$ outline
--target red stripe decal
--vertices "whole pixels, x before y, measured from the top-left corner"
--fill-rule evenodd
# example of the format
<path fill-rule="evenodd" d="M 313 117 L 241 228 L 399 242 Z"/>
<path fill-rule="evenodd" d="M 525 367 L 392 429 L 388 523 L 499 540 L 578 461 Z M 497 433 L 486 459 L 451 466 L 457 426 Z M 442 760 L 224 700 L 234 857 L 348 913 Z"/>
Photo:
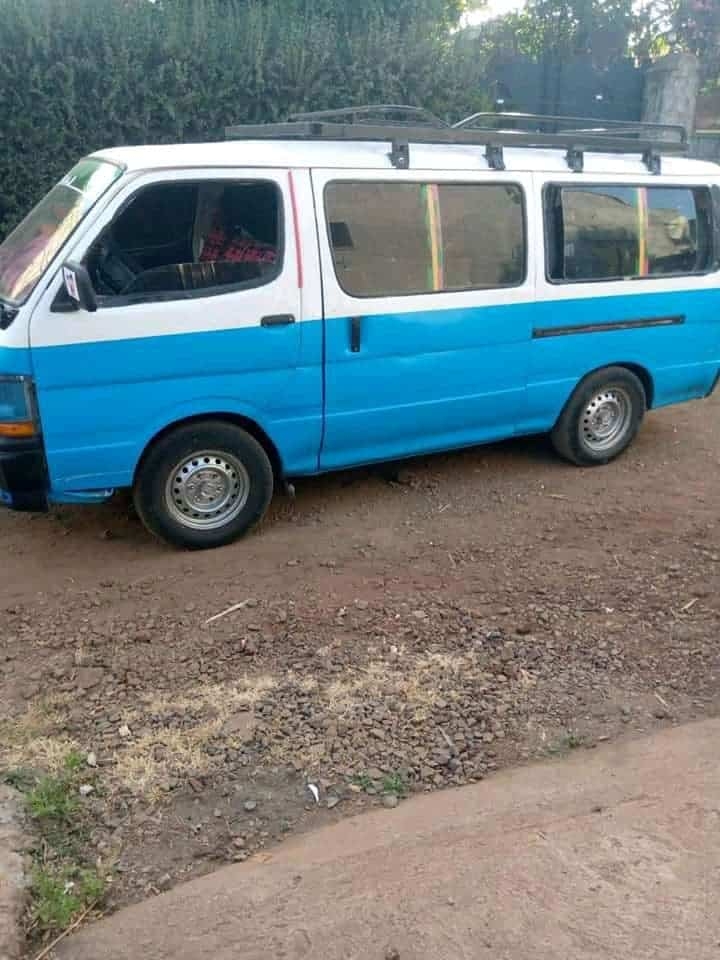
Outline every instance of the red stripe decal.
<path fill-rule="evenodd" d="M 289 184 L 291 200 L 295 240 L 298 278 L 298 285 L 299 289 L 303 290 L 303 269 L 302 252 L 301 248 L 297 201 L 294 180 L 292 171 L 289 171 Z"/>

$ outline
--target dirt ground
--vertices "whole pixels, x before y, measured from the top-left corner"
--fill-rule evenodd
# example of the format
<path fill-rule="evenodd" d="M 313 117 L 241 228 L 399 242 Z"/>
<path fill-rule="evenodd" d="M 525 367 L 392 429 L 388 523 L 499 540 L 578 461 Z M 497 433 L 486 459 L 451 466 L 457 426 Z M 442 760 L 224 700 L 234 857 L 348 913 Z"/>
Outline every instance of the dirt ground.
<path fill-rule="evenodd" d="M 403 464 L 300 481 L 294 502 L 279 496 L 264 527 L 246 541 L 216 552 L 189 555 L 158 545 L 145 534 L 124 497 L 105 507 L 61 509 L 44 518 L 1 513 L 0 768 L 56 769 L 71 750 L 95 755 L 94 792 L 82 800 L 90 826 L 84 855 L 112 873 L 109 908 L 141 899 L 230 861 L 243 860 L 286 836 L 415 792 L 475 781 L 502 767 L 720 711 L 718 642 L 720 561 L 719 398 L 650 414 L 633 451 L 609 467 L 582 471 L 558 461 L 544 438 L 532 438 Z M 239 603 L 239 609 L 206 625 L 208 619 Z"/>

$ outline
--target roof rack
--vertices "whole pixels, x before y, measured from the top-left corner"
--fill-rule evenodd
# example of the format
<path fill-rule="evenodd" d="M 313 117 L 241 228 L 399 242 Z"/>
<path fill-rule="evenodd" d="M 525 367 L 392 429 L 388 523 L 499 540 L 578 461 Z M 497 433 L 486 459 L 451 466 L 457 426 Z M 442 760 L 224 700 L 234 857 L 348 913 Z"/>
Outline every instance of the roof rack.
<path fill-rule="evenodd" d="M 641 152 L 650 172 L 661 173 L 661 154 L 666 153 L 686 153 L 688 148 L 687 133 L 683 126 L 640 121 L 623 121 L 569 116 L 556 116 L 526 113 L 504 112 L 478 112 L 453 125 L 453 129 L 521 134 L 533 137 L 537 135 L 550 135 L 565 139 L 567 146 L 566 160 L 571 170 L 582 173 L 584 162 L 584 150 L 593 149 L 602 152 Z"/>
<path fill-rule="evenodd" d="M 640 153 L 650 173 L 660 174 L 662 154 L 686 154 L 688 145 L 686 132 L 683 126 L 515 113 L 476 113 L 452 126 L 420 108 L 397 105 L 377 105 L 293 115 L 286 123 L 230 126 L 225 131 L 227 139 L 307 139 L 337 141 L 390 141 L 389 159 L 397 169 L 407 169 L 410 165 L 410 143 L 472 145 L 485 145 L 485 159 L 491 169 L 505 170 L 504 146 L 565 149 L 567 166 L 574 172 L 583 172 L 585 151 L 611 153 Z"/>
<path fill-rule="evenodd" d="M 376 122 L 396 125 L 425 126 L 450 129 L 452 125 L 423 108 L 405 105 L 381 104 L 379 105 L 368 105 L 330 110 L 299 113 L 289 116 L 287 121 L 294 122 L 319 121 L 332 122 L 365 123 Z"/>

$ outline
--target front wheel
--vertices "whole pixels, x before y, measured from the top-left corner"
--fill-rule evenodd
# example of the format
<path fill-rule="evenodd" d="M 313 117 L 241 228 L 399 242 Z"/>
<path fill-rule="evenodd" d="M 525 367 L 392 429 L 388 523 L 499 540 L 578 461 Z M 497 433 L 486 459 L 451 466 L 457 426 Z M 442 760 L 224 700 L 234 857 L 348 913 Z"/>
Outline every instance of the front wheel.
<path fill-rule="evenodd" d="M 605 464 L 624 452 L 636 436 L 646 411 L 646 397 L 644 387 L 636 375 L 625 367 L 608 367 L 585 378 L 578 386 L 565 407 L 551 435 L 553 444 L 560 455 L 577 465 L 590 466 Z"/>
<path fill-rule="evenodd" d="M 134 488 L 134 500 L 137 511 L 146 527 L 156 536 L 174 545 L 190 549 L 207 549 L 225 545 L 239 538 L 254 526 L 266 512 L 273 493 L 273 472 L 269 458 L 257 440 L 240 427 L 225 421 L 196 421 L 179 427 L 158 440 L 149 450 L 139 469 Z"/>

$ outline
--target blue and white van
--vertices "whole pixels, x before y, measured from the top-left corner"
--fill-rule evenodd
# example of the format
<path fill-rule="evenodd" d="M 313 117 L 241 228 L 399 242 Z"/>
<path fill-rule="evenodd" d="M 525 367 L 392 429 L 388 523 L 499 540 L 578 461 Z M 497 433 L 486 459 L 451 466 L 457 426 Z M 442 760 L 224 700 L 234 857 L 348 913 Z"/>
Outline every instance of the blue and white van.
<path fill-rule="evenodd" d="M 110 149 L 83 159 L 0 246 L 0 501 L 14 509 L 42 510 L 52 503 L 95 503 L 131 487 L 139 514 L 153 534 L 187 548 L 213 547 L 232 541 L 261 520 L 276 485 L 292 477 L 549 431 L 560 454 L 580 466 L 607 463 L 630 445 L 647 410 L 710 395 L 720 371 L 720 167 L 630 142 L 619 148 L 589 130 L 559 139 L 453 131 L 316 123 L 249 131 L 228 142 Z"/>

